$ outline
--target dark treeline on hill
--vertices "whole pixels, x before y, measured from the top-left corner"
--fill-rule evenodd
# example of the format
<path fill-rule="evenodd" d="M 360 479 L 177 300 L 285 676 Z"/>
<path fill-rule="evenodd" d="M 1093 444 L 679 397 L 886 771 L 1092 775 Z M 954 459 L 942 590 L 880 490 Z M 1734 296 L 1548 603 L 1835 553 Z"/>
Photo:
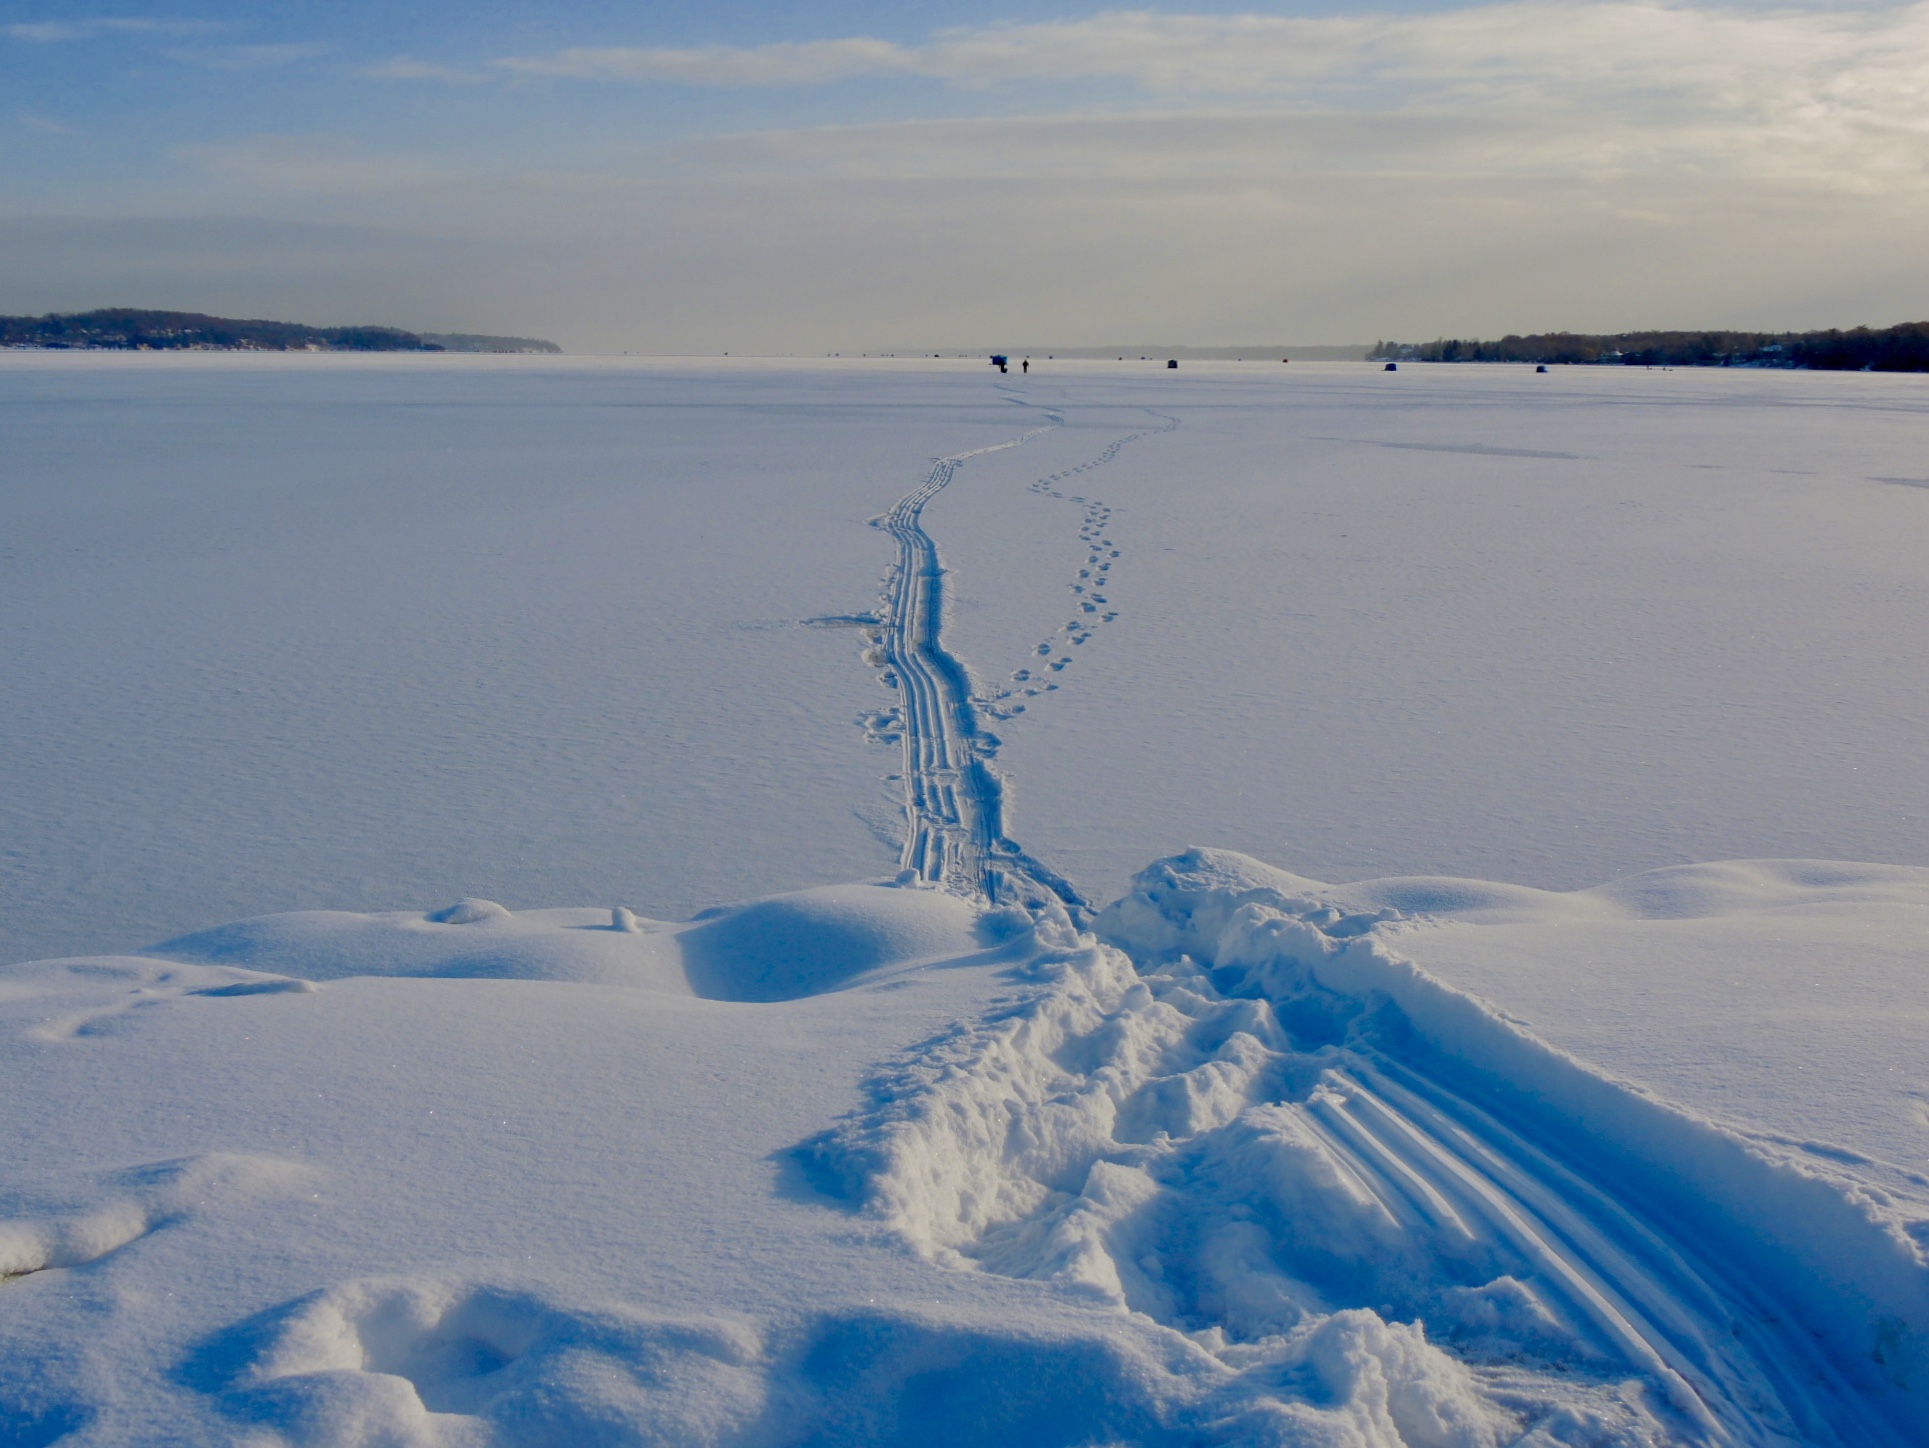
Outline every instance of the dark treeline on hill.
<path fill-rule="evenodd" d="M 1446 339 L 1424 344 L 1376 343 L 1370 360 L 1704 366 L 1735 366 L 1907 372 L 1929 371 L 1929 321 L 1876 329 L 1864 327 L 1800 333 L 1704 332 L 1640 332 L 1610 335 L 1568 334 L 1509 335 L 1497 341 Z"/>
<path fill-rule="evenodd" d="M 277 321 L 224 319 L 202 314 L 113 308 L 79 314 L 0 318 L 0 345 L 52 348 L 166 350 L 176 349 L 410 351 L 442 350 L 418 336 L 398 329 L 374 326 L 319 328 Z"/>
<path fill-rule="evenodd" d="M 380 325 L 319 328 L 279 321 L 230 319 L 192 313 L 113 308 L 78 314 L 50 314 L 39 317 L 0 317 L 0 346 L 62 349 L 158 350 L 559 352 L 554 344 L 536 339 L 458 334 L 426 336 Z"/>

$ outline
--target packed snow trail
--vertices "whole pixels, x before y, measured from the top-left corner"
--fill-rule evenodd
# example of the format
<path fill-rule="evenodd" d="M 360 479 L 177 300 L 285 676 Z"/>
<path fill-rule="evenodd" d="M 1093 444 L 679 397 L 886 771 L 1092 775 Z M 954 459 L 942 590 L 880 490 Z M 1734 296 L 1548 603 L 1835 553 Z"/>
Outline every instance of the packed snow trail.
<path fill-rule="evenodd" d="M 1503 1264 L 1536 1289 L 1538 1304 L 1573 1333 L 1577 1349 L 1641 1373 L 1658 1387 L 1679 1431 L 1708 1444 L 1793 1442 L 1797 1417 L 1815 1423 L 1821 1414 L 1805 1403 L 1788 1412 L 1746 1353 L 1737 1353 L 1722 1299 L 1680 1253 L 1624 1209 L 1445 1087 L 1360 1041 L 1336 1060 L 1303 1058 L 1320 1084 L 1299 1103 L 1259 1098 L 1251 1104 L 1293 1110 L 1301 1141 L 1343 1188 L 1338 1215 L 1362 1214 L 1361 1236 L 1380 1226 L 1435 1240 L 1415 1275 L 1432 1290 L 1454 1279 L 1465 1255 Z M 1036 907 L 1054 899 L 1084 925 L 1090 908 L 1074 887 L 1025 853 L 1004 831 L 1002 783 L 989 762 L 998 742 L 981 729 L 967 669 L 944 645 L 944 567 L 921 515 L 968 459 L 1021 445 L 1049 428 L 1038 428 L 1005 443 L 943 458 L 878 524 L 895 537 L 900 553 L 887 587 L 880 646 L 899 693 L 907 828 L 902 868 L 959 894 Z M 1192 1178 L 1216 1179 L 1220 1172 L 1183 1158 L 1238 1123 L 1195 1133 L 1166 1130 L 1167 1170 L 1154 1172 L 1182 1219 L 1223 1207 Z M 978 1242 L 956 1244 L 988 1266 L 1019 1275 L 1063 1276 L 1067 1265 L 1016 1223 L 989 1223 Z M 1197 1300 L 1153 1315 L 1188 1329 L 1228 1325 L 1226 1313 L 1200 1312 Z M 1152 1154 L 1141 1142 L 1113 1142 L 1115 1161 L 1149 1165 Z M 1088 468 L 1109 461 L 1129 438 L 1113 442 Z M 1188 979 L 1185 994 L 1216 993 L 1206 981 Z M 1318 1278 L 1318 1267 L 1302 1262 L 1289 1276 Z M 1376 1282 L 1369 1298 L 1398 1296 L 1388 1283 Z M 1779 1378 L 1813 1378 L 1807 1364 Z M 1133 1013 L 1129 1007 L 1112 1014 L 1114 1030 Z M 1088 1175 L 1107 1153 L 1097 1148 L 1086 1168 Z M 1199 1236 L 1206 1230 L 1192 1222 L 1178 1235 Z M 1281 1038 L 1282 1054 L 1300 1054 Z"/>
<path fill-rule="evenodd" d="M 1869 1445 L 1898 1442 L 1762 1287 L 1696 1250 L 1661 1214 L 1639 1212 L 1476 1103 L 1477 1093 L 1459 1092 L 1380 1049 L 1326 1073 L 1304 1107 L 1316 1140 L 1364 1186 L 1376 1206 L 1400 1220 L 1402 1229 L 1485 1246 L 1518 1262 L 1517 1273 L 1598 1361 L 1618 1361 L 1652 1380 L 1682 1422 L 1686 1441 L 1726 1444 L 1799 1442 Z"/>
<path fill-rule="evenodd" d="M 1267 1383 L 1319 1333 L 1362 1333 L 1347 1350 L 1403 1364 L 1435 1417 L 1469 1393 L 1493 1413 L 1493 1430 L 1403 1438 L 1406 1442 L 1876 1447 L 1917 1441 L 1924 1413 L 1910 1393 L 1924 1276 L 1918 1253 L 1855 1199 L 1710 1124 L 1594 1073 L 1412 969 L 1393 950 L 1401 913 L 1336 906 L 1330 889 L 1215 851 L 1160 861 L 1096 922 L 1102 942 L 1040 923 L 1041 964 L 1056 976 L 1030 1000 L 941 1037 L 879 1072 L 871 1105 L 807 1147 L 826 1174 L 923 1252 L 959 1267 L 1048 1282 L 1156 1321 L 1214 1352 L 1239 1377 Z"/>
<path fill-rule="evenodd" d="M 998 741 L 982 729 L 968 671 L 943 645 L 944 571 L 935 543 L 922 524 L 923 507 L 950 483 L 966 460 L 1018 446 L 1063 423 L 1060 414 L 1046 410 L 1052 421 L 1006 442 L 938 459 L 921 483 L 874 523 L 896 539 L 899 557 L 887 581 L 877 643 L 887 679 L 898 690 L 906 831 L 900 866 L 920 879 L 963 895 L 1033 908 L 1056 902 L 1081 923 L 1089 919 L 1090 907 L 1072 884 L 1026 852 L 1005 833 L 1002 782 L 990 763 Z M 1143 431 L 1115 441 L 1087 467 L 1102 465 Z"/>
<path fill-rule="evenodd" d="M 1395 1334 L 1384 1349 L 1415 1364 L 1428 1415 L 1458 1412 L 1455 1372 L 1470 1372 L 1496 1418 L 1556 1442 L 1896 1445 L 1910 1416 L 1869 1379 L 1854 1326 L 1813 1301 L 1813 1269 L 1781 1257 L 1782 1242 L 1750 1239 L 1682 1182 L 1672 1151 L 1702 1152 L 1691 1133 L 1657 1151 L 1651 1123 L 1620 1141 L 1586 1110 L 1563 1111 L 1519 1062 L 1476 1048 L 1466 1070 L 1386 1002 L 1384 980 L 1334 988 L 1318 962 L 1372 957 L 1374 972 L 1402 968 L 1377 944 L 1387 911 L 1360 915 L 1280 889 L 1217 856 L 1162 861 L 1097 922 L 1107 946 L 1077 932 L 1095 919 L 1076 890 L 1006 834 L 995 738 L 980 725 L 1011 692 L 975 700 L 967 668 L 944 647 L 944 568 L 922 512 L 969 458 L 1028 442 L 1042 427 L 996 447 L 943 458 L 878 524 L 899 543 L 875 641 L 899 702 L 906 822 L 903 869 L 959 895 L 1029 908 L 1045 953 L 1066 952 L 1059 981 L 1026 1006 L 933 1042 L 879 1075 L 874 1106 L 812 1144 L 808 1154 L 922 1248 L 957 1264 L 1090 1292 L 1219 1349 L 1236 1373 L 1277 1373 L 1279 1344 L 1355 1327 L 1348 1314 L 1377 1314 Z M 1072 472 L 1104 466 L 1135 433 Z M 1470 1428 L 1467 1443 L 1514 1441 Z"/>

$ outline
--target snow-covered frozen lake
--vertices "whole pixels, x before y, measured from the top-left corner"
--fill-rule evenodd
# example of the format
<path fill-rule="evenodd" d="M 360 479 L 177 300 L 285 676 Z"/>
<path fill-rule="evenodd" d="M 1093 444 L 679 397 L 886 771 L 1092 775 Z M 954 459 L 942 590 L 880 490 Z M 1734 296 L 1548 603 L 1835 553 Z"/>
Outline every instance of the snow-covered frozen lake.
<path fill-rule="evenodd" d="M 1796 374 L 1330 366 L 1053 364 L 1027 379 L 964 363 L 666 365 L 552 361 L 124 360 L 0 357 L 8 465 L 0 510 L 5 769 L 0 952 L 15 958 L 139 944 L 237 915 L 300 907 L 397 908 L 473 892 L 528 906 L 621 896 L 673 917 L 721 900 L 884 872 L 898 852 L 889 748 L 866 747 L 851 721 L 882 701 L 849 631 L 798 622 L 873 608 L 890 541 L 869 527 L 938 456 L 1006 440 L 1061 408 L 1064 426 L 974 462 L 931 507 L 930 526 L 950 570 L 953 650 L 984 685 L 999 687 L 1077 612 L 1084 507 L 1031 489 L 1166 416 L 1181 422 L 1057 488 L 1107 506 L 1106 614 L 1044 702 L 1000 726 L 1018 836 L 1102 901 L 1148 860 L 1190 843 L 1232 846 L 1321 879 L 1441 872 L 1569 889 L 1676 862 L 1779 855 L 1921 863 L 1929 780 L 1920 763 L 1929 692 L 1918 644 L 1929 609 L 1929 492 L 1924 454 L 1928 398 L 1915 378 Z"/>
<path fill-rule="evenodd" d="M 964 362 L 0 356 L 1 958 L 0 1065 L 0 1442 L 483 1443 L 611 1442 L 1904 1443 L 1929 1431 L 1929 844 L 1929 670 L 1929 395 L 1918 378 L 1756 372 L 1047 362 L 1027 377 Z"/>

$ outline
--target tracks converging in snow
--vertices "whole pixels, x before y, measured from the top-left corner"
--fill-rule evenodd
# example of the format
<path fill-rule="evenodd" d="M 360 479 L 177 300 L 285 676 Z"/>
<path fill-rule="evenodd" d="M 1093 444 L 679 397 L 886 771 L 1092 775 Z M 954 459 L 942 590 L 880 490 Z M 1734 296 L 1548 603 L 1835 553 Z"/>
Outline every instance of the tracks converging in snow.
<path fill-rule="evenodd" d="M 987 762 L 996 744 L 979 728 L 966 669 L 943 646 L 944 573 L 934 542 L 922 526 L 922 511 L 969 457 L 1020 445 L 1050 425 L 1005 443 L 939 459 L 921 483 L 876 522 L 895 538 L 899 555 L 888 584 L 879 640 L 888 681 L 897 687 L 904 756 L 903 782 L 907 832 L 900 864 L 923 880 L 963 893 L 998 899 L 1034 881 L 1068 905 L 1084 904 L 1069 885 L 1033 863 L 1004 835 L 1001 785 Z"/>
<path fill-rule="evenodd" d="M 906 829 L 901 865 L 922 880 L 967 895 L 1033 907 L 1053 901 L 1083 920 L 1091 908 L 1071 883 L 1023 850 L 1005 831 L 1003 785 L 990 762 L 999 742 L 980 726 L 980 702 L 974 698 L 969 672 L 944 645 L 944 570 L 934 541 L 922 525 L 923 509 L 971 458 L 1016 447 L 1063 423 L 1058 414 L 1047 412 L 1052 421 L 1005 442 L 938 459 L 917 487 L 874 523 L 892 534 L 899 554 L 887 580 L 875 646 L 887 680 L 899 693 L 895 724 L 904 752 L 903 782 Z M 1045 482 L 1108 462 L 1124 444 L 1146 434 L 1139 432 L 1114 441 L 1094 461 Z M 1089 517 L 1080 539 L 1091 544 Z"/>
<path fill-rule="evenodd" d="M 908 1240 L 956 1266 L 1054 1282 L 1177 1331 L 1218 1359 L 1237 1391 L 1308 1413 L 1322 1400 L 1359 1407 L 1358 1380 L 1319 1363 L 1375 1359 L 1392 1442 L 1641 1444 L 1898 1446 L 1922 1414 L 1893 1392 L 1913 1370 L 1889 1340 L 1909 1333 L 1921 1263 L 1880 1220 L 1850 1204 L 1833 1216 L 1749 1143 L 1556 1054 L 1508 1024 L 1481 1035 L 1484 1006 L 1416 977 L 1390 947 L 1399 911 L 1357 913 L 1207 852 L 1158 863 L 1102 915 L 1008 836 L 990 719 L 1008 719 L 1051 683 L 1025 669 L 982 698 L 944 640 L 945 572 L 922 512 L 975 452 L 944 458 L 882 519 L 899 549 L 872 635 L 904 751 L 905 870 L 963 896 L 1030 907 L 1048 984 L 1025 1003 L 932 1042 L 881 1072 L 870 1111 L 853 1116 L 810 1148 Z M 1054 675 L 1110 609 L 1110 506 L 1057 484 L 1109 462 L 1139 431 L 1031 489 L 1084 508 L 1077 616 L 1035 652 Z M 1881 1311 L 1816 1299 L 1816 1275 L 1840 1269 Z M 1776 1194 L 1792 1194 L 1751 1229 L 1735 1219 Z"/>
<path fill-rule="evenodd" d="M 1323 983 L 1317 961 L 1382 950 L 1376 918 L 1256 889 L 1259 914 L 1224 921 L 1209 887 L 1183 908 L 1220 921 L 1180 951 L 1156 929 L 1135 942 L 1113 906 L 1109 947 L 1082 936 L 1057 983 L 1026 1008 L 928 1046 L 881 1077 L 876 1114 L 856 1116 L 813 1148 L 922 1248 L 985 1271 L 1061 1282 L 1182 1332 L 1252 1381 L 1302 1373 L 1334 1333 L 1408 1382 L 1409 1408 L 1443 1422 L 1497 1425 L 1439 1441 L 1721 1445 L 1900 1444 L 1842 1338 L 1820 1328 L 1797 1267 L 1759 1270 L 1760 1243 L 1743 1244 L 1708 1203 L 1684 1198 L 1674 1165 L 1643 1126 L 1629 1143 L 1595 1140 L 1587 1109 L 1551 1109 L 1538 1086 L 1493 1063 L 1465 1079 L 1376 988 Z M 944 640 L 945 570 L 922 513 L 970 457 L 1028 442 L 1042 427 L 994 447 L 944 458 L 878 524 L 899 546 L 874 633 L 874 657 L 899 695 L 895 724 L 904 750 L 905 871 L 961 895 L 1094 921 L 1077 889 L 1024 851 L 1005 831 L 1003 785 L 983 718 L 1010 718 L 1032 678 L 981 699 Z M 1103 615 L 1111 551 L 1106 505 L 1053 484 L 1107 462 L 1140 431 L 1032 490 L 1083 505 L 1087 562 L 1074 587 L 1082 612 L 1061 631 L 1078 644 Z M 1141 898 L 1144 920 L 1175 907 Z"/>

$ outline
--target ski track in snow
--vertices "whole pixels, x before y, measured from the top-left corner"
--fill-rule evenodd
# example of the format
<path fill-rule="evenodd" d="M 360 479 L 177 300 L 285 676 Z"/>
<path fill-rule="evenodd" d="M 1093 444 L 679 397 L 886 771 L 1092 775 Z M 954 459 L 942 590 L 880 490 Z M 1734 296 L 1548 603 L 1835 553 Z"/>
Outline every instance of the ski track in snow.
<path fill-rule="evenodd" d="M 893 535 L 899 555 L 886 583 L 872 657 L 900 698 L 894 717 L 870 720 L 874 734 L 901 736 L 906 834 L 900 866 L 922 881 L 997 904 L 1020 904 L 1035 908 L 1053 900 L 1082 922 L 1091 909 L 1071 883 L 1025 852 L 1004 830 L 1002 782 L 990 763 L 999 742 L 980 726 L 980 711 L 1007 718 L 1017 710 L 999 708 L 1011 690 L 984 701 L 974 697 L 967 669 L 943 645 L 944 569 L 935 543 L 922 524 L 923 509 L 971 458 L 1016 447 L 1062 424 L 1062 414 L 1046 409 L 1050 422 L 1005 442 L 939 459 L 919 485 L 874 523 Z M 1086 574 L 1110 568 L 1110 539 L 1100 537 L 1108 509 L 1080 497 L 1088 512 L 1080 537 L 1091 551 Z M 1056 498 L 1052 484 L 1109 462 L 1124 445 L 1149 434 L 1142 430 L 1114 441 L 1092 461 L 1035 483 L 1032 491 Z M 1106 600 L 1084 581 L 1072 585 L 1088 614 Z M 1074 618 L 1061 632 L 1075 645 L 1089 637 L 1092 622 Z M 1041 666 L 1058 671 L 1071 661 L 1069 655 Z M 1043 656 L 1053 653 L 1054 640 L 1039 646 Z M 1030 680 L 1029 669 L 1013 677 Z M 1168 418 L 1162 431 L 1178 426 Z"/>
<path fill-rule="evenodd" d="M 1411 1229 L 1501 1244 L 1527 1266 L 1546 1297 L 1605 1352 L 1659 1383 L 1667 1400 L 1702 1442 L 1743 1444 L 1803 1441 L 1873 1444 L 1897 1441 L 1857 1403 L 1857 1396 L 1772 1301 L 1687 1246 L 1476 1104 L 1420 1072 L 1374 1052 L 1348 1074 L 1335 1070 L 1305 1107 L 1327 1152 L 1353 1170 L 1375 1200 Z"/>
<path fill-rule="evenodd" d="M 1229 1366 L 1252 1360 L 1254 1338 L 1278 1341 L 1318 1315 L 1362 1309 L 1433 1322 L 1521 1427 L 1545 1419 L 1564 1382 L 1584 1398 L 1632 1372 L 1648 1383 L 1651 1400 L 1618 1398 L 1545 1441 L 1875 1445 L 1902 1442 L 1774 1287 L 1695 1244 L 1627 1184 L 1609 1180 L 1560 1122 L 1507 1121 L 1514 1108 L 1477 1084 L 1459 1085 L 1411 1035 L 1355 1001 L 1338 1040 L 1308 1044 L 1294 1029 L 1336 1005 L 1265 996 L 1125 942 L 1137 987 L 1082 1001 L 1086 1027 L 1043 1042 L 1039 1023 L 1093 989 L 1063 981 L 1011 1018 L 948 1035 L 879 1074 L 872 1106 L 808 1148 L 915 1243 L 962 1266 L 1083 1285 L 1194 1337 L 1219 1333 Z M 980 727 L 980 712 L 1008 718 L 1015 689 L 974 700 L 967 670 L 943 645 L 944 569 L 921 512 L 971 457 L 1023 444 L 1045 427 L 993 447 L 945 458 L 877 524 L 898 541 L 872 657 L 898 692 L 907 829 L 902 868 L 959 894 L 1030 908 L 1045 940 L 1092 921 L 1082 896 L 1005 835 L 995 739 Z M 1033 484 L 1034 492 L 1083 504 L 1090 557 L 1075 586 L 1083 611 L 1038 651 L 1058 671 L 1101 616 L 1112 553 L 1105 504 L 1054 485 L 1107 462 L 1141 432 L 1116 440 L 1090 462 Z M 1301 1213 L 1311 1200 L 1399 1267 L 1334 1269 L 1354 1247 L 1307 1248 Z M 1299 1303 L 1269 1318 L 1239 1304 L 1240 1284 L 1214 1278 L 1214 1253 Z M 1296 923 L 1333 950 L 1380 922 L 1308 905 Z M 967 1158 L 955 1201 L 907 1209 L 943 1151 Z M 940 1143 L 972 1109 L 957 1098 L 976 1089 L 997 1098 L 977 1139 Z M 1257 1151 L 1274 1195 L 1254 1208 L 1254 1172 L 1217 1170 Z M 1289 1123 L 1290 1145 L 1267 1152 L 1260 1122 Z M 1024 669 L 1012 678 L 1028 695 L 1040 687 Z M 1309 1290 L 1299 1274 L 1331 1279 Z"/>

